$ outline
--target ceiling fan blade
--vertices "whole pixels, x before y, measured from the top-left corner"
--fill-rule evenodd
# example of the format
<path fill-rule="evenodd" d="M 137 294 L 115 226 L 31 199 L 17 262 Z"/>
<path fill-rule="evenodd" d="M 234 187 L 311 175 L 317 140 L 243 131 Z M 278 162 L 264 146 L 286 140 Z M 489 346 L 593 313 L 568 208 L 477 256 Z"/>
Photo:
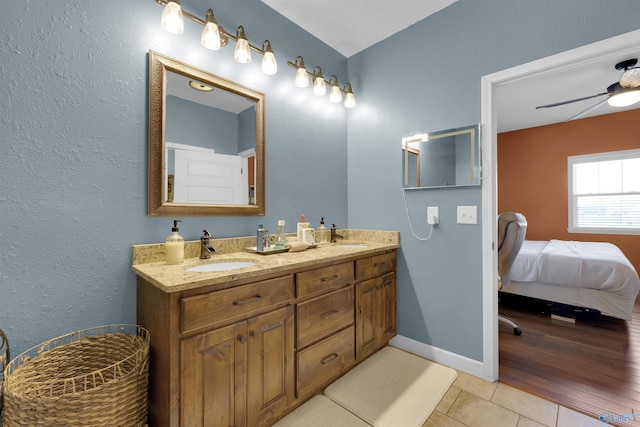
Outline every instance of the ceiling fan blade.
<path fill-rule="evenodd" d="M 549 108 L 567 104 L 593 98 L 608 94 L 610 92 L 604 92 L 598 94 L 581 98 L 555 103 L 536 107 L 536 109 L 547 108 Z"/>
<path fill-rule="evenodd" d="M 620 85 L 625 88 L 631 88 L 640 87 L 640 67 L 631 68 L 624 71 L 619 81 Z"/>
<path fill-rule="evenodd" d="M 566 122 L 580 118 L 584 116 L 604 103 L 608 100 L 608 98 L 601 101 L 577 114 L 566 120 Z"/>

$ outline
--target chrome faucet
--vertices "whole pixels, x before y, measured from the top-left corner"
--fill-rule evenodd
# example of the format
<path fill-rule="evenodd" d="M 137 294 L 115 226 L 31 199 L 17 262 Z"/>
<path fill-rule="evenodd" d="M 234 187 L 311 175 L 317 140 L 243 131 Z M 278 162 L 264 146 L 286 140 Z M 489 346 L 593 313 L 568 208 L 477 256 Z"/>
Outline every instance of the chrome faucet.
<path fill-rule="evenodd" d="M 344 238 L 343 236 L 336 233 L 336 225 L 334 224 L 332 224 L 332 226 L 330 230 L 330 243 L 336 243 L 336 238 L 340 238 L 340 239 Z"/>
<path fill-rule="evenodd" d="M 212 237 L 210 233 L 205 229 L 203 232 L 203 236 L 200 238 L 201 242 L 201 250 L 200 259 L 207 259 L 211 258 L 211 255 L 215 253 L 215 249 L 211 246 L 210 241 Z"/>

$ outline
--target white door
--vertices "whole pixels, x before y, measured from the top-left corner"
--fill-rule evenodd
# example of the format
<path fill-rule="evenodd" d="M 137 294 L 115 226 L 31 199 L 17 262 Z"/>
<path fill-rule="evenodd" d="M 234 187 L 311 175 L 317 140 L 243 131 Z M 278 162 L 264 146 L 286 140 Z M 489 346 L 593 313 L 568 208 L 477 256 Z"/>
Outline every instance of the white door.
<path fill-rule="evenodd" d="M 218 154 L 208 151 L 176 149 L 175 154 L 174 185 L 174 203 L 183 203 L 226 204 L 248 204 L 248 184 L 246 159 L 233 155 Z"/>

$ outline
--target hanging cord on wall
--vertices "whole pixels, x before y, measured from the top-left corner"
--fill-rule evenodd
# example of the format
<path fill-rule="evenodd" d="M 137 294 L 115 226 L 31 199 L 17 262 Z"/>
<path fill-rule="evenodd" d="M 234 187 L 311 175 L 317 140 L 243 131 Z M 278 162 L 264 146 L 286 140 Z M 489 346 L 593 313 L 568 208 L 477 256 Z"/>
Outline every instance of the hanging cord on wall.
<path fill-rule="evenodd" d="M 406 189 L 403 188 L 402 191 L 405 209 L 409 224 L 412 235 L 417 239 L 421 241 L 425 241 L 429 240 L 433 232 L 434 226 L 435 225 L 431 224 L 431 228 L 429 234 L 425 237 L 421 237 L 417 235 L 414 231 L 411 220 L 408 208 L 406 197 Z"/>

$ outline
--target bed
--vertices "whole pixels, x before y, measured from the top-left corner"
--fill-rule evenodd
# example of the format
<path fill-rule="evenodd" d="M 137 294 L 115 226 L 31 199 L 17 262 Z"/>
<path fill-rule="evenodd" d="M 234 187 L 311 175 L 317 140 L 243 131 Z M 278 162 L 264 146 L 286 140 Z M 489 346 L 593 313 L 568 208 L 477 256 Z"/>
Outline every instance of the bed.
<path fill-rule="evenodd" d="M 560 240 L 540 241 L 525 240 L 511 268 L 511 281 L 501 289 L 501 292 L 529 297 L 562 304 L 597 310 L 604 315 L 632 321 L 633 309 L 640 287 L 640 280 L 634 267 L 618 247 L 610 243 L 565 241 Z"/>

